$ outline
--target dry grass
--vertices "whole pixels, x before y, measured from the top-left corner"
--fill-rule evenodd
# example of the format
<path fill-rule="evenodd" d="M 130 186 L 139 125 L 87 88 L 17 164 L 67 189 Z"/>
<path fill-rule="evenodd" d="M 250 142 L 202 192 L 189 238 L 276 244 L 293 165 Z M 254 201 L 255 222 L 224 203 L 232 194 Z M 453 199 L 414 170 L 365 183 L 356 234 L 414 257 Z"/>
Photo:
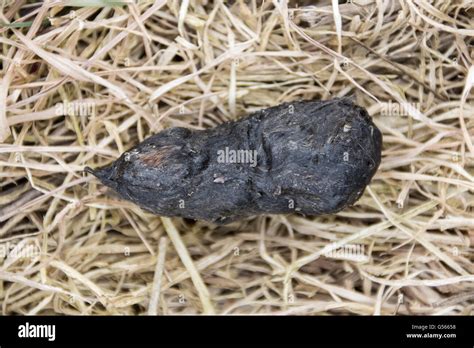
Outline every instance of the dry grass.
<path fill-rule="evenodd" d="M 272 1 L 122 1 L 90 0 L 47 1 L 3 0 L 0 9 L 0 80 L 0 240 L 4 255 L 0 259 L 0 301 L 2 314 L 175 314 L 193 313 L 352 314 L 474 314 L 474 94 L 474 8 L 470 0 L 425 1 L 355 0 L 341 5 L 336 1 L 315 1 L 312 5 Z M 149 135 L 171 126 L 205 128 L 284 101 L 315 98 L 323 99 L 350 95 L 371 114 L 384 135 L 383 161 L 380 170 L 357 205 L 336 215 L 313 218 L 297 216 L 262 216 L 224 226 L 153 216 L 113 195 L 81 169 L 106 164 Z M 349 253 L 351 244 L 363 249 L 364 255 Z"/>

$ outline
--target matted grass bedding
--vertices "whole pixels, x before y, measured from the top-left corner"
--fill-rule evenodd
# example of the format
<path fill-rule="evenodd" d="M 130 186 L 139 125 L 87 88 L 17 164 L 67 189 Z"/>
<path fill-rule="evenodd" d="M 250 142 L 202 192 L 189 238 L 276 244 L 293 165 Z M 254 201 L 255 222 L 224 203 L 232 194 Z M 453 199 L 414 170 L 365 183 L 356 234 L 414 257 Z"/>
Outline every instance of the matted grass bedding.
<path fill-rule="evenodd" d="M 412 315 L 427 314 L 468 315 L 474 312 L 474 96 L 472 90 L 474 82 L 474 8 L 471 1 L 372 0 L 295 2 L 277 1 L 167 1 L 77 0 L 49 1 L 3 0 L 0 6 L 0 253 L 0 314 L 25 314 L 233 314 Z M 147 136 L 169 127 L 207 128 L 286 101 L 331 98 L 349 96 L 368 111 L 384 135 L 383 159 L 377 175 L 355 206 L 333 215 L 312 218 L 295 215 L 260 216 L 220 226 L 199 221 L 155 216 L 120 198 L 82 170 L 86 165 L 93 168 L 108 164 Z"/>

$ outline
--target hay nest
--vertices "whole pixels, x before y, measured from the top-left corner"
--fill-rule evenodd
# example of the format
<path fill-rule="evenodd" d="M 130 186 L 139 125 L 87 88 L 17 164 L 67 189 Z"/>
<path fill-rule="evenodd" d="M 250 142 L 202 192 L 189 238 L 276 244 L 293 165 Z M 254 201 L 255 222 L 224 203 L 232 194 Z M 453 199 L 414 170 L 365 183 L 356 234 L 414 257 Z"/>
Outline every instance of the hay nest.
<path fill-rule="evenodd" d="M 472 314 L 474 310 L 474 179 L 474 66 L 474 8 L 471 1 L 374 1 L 370 0 L 298 2 L 274 1 L 212 1 L 52 0 L 48 1 L 6 0 L 0 6 L 1 77 L 0 96 L 0 301 L 2 314 L 182 314 L 205 313 L 234 314 Z M 311 218 L 296 215 L 255 217 L 223 226 L 154 216 L 119 198 L 81 170 L 87 165 L 93 167 L 107 164 L 151 134 L 172 126 L 207 128 L 281 102 L 312 98 L 325 99 L 350 95 L 369 112 L 384 135 L 383 161 L 375 178 L 356 205 L 335 215 Z"/>

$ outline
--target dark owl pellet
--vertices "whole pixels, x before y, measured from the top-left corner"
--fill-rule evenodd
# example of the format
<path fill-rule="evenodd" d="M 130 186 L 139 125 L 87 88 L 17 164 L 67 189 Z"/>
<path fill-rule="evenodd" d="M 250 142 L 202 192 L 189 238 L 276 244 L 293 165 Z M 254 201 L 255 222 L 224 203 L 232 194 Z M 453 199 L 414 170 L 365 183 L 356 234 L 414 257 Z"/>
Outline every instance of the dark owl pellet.
<path fill-rule="evenodd" d="M 306 215 L 317 215 L 337 212 L 357 201 L 375 173 L 380 163 L 381 155 L 382 135 L 364 109 L 356 105 L 348 98 L 323 101 L 303 101 L 283 104 L 256 112 L 240 120 L 223 124 L 208 130 L 192 130 L 184 128 L 170 128 L 150 137 L 122 155 L 110 165 L 97 170 L 85 169 L 123 197 L 156 214 L 166 216 L 177 216 L 220 223 L 225 223 L 241 218 L 261 214 L 282 214 L 295 212 Z"/>

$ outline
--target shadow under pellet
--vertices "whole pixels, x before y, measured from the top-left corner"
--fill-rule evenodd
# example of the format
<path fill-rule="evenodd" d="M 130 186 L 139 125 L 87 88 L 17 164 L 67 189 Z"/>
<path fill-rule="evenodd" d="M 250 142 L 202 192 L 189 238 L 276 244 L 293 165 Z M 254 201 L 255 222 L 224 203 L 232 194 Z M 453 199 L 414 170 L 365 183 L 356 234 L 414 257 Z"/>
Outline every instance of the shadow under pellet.
<path fill-rule="evenodd" d="M 236 121 L 225 123 L 208 130 L 192 130 L 180 127 L 167 129 L 150 137 L 123 154 L 111 165 L 96 170 L 86 167 L 86 171 L 96 176 L 103 184 L 112 188 L 122 197 L 153 213 L 164 216 L 176 216 L 219 223 L 227 223 L 238 219 L 261 214 L 277 214 L 298 213 L 310 216 L 335 213 L 356 202 L 376 172 L 381 160 L 382 135 L 364 109 L 347 98 L 324 101 L 302 101 L 283 104 L 258 111 Z"/>

